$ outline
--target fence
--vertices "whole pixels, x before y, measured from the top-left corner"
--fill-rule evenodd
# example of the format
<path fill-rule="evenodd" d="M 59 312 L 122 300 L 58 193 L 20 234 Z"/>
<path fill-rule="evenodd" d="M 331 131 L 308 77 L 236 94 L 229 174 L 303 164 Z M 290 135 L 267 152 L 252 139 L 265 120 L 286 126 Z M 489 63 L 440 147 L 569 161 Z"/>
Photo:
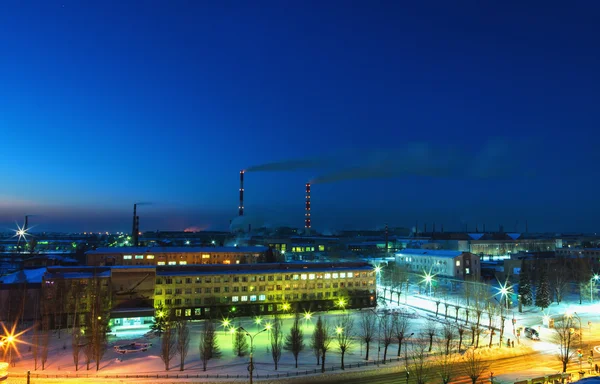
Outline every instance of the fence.
<path fill-rule="evenodd" d="M 38 373 L 34 371 L 31 374 L 31 378 L 44 378 L 51 379 L 74 378 L 88 378 L 111 379 L 245 379 L 249 378 L 249 374 L 186 374 L 182 373 L 170 374 L 92 374 L 85 373 L 67 374 L 52 374 Z M 253 376 L 258 379 L 267 379 L 302 376 L 321 373 L 321 368 L 309 370 L 300 370 L 292 372 L 285 372 L 259 375 L 259 373 Z M 356 363 L 343 365 L 346 369 L 359 368 L 365 366 L 374 366 L 379 364 L 375 361 L 367 361 Z M 382 364 L 397 362 L 404 359 L 400 357 L 380 361 L 379 363 Z M 341 367 L 332 366 L 325 369 L 326 372 L 341 371 Z M 26 377 L 26 373 L 11 373 L 11 377 Z"/>

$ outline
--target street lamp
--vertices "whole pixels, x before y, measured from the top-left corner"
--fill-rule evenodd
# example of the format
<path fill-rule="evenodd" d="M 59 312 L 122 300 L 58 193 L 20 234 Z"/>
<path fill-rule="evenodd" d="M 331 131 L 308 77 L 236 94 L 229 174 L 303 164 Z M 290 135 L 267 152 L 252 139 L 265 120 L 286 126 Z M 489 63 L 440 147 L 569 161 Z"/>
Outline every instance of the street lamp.
<path fill-rule="evenodd" d="M 377 336 L 378 342 L 378 349 L 377 362 L 377 366 L 379 366 L 380 355 L 381 343 L 380 345 L 381 339 L 381 318 L 379 314 L 375 311 L 372 308 L 371 311 L 378 319 L 378 338 Z"/>
<path fill-rule="evenodd" d="M 594 274 L 592 278 L 590 280 L 590 302 L 593 302 L 593 288 L 594 282 L 597 282 L 600 277 L 599 275 L 595 274 Z"/>
<path fill-rule="evenodd" d="M 254 321 L 257 327 L 257 332 L 259 327 L 262 322 L 262 318 L 260 316 L 256 316 Z"/>
<path fill-rule="evenodd" d="M 431 292 L 433 279 L 434 275 L 433 275 L 429 272 L 428 274 L 426 271 L 423 280 L 424 282 L 425 280 L 426 285 L 429 285 L 429 295 L 430 297 L 432 293 Z"/>
<path fill-rule="evenodd" d="M 254 337 L 261 333 L 268 330 L 265 327 L 263 330 L 259 331 L 253 335 L 252 335 L 246 330 L 242 327 L 238 328 L 245 332 L 246 336 L 250 337 L 250 360 L 249 364 L 250 384 L 254 383 L 253 382 L 253 372 L 254 368 L 253 363 L 253 341 Z"/>
<path fill-rule="evenodd" d="M 501 302 L 504 298 L 505 301 L 507 310 L 510 309 L 509 302 L 509 296 L 512 291 L 512 285 L 508 285 L 510 284 L 507 280 L 504 284 L 499 284 L 500 286 L 498 290 L 501 296 Z"/>

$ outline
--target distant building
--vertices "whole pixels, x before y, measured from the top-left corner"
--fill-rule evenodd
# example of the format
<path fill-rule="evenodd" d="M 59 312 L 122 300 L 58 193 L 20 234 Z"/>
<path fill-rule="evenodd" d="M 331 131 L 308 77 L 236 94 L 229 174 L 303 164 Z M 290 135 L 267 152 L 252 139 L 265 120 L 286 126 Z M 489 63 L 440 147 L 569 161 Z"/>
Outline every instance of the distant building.
<path fill-rule="evenodd" d="M 247 246 L 243 247 L 129 247 L 99 248 L 95 250 L 86 252 L 87 266 L 114 266 L 123 265 L 127 266 L 140 265 L 182 265 L 205 264 L 249 264 L 266 261 L 266 256 L 269 249 L 263 246 Z"/>
<path fill-rule="evenodd" d="M 405 267 L 408 272 L 419 273 L 430 273 L 442 277 L 461 280 L 469 280 L 476 281 L 480 279 L 481 275 L 481 265 L 479 256 L 473 254 L 468 252 L 458 251 L 419 249 L 406 249 L 395 253 L 396 265 Z"/>

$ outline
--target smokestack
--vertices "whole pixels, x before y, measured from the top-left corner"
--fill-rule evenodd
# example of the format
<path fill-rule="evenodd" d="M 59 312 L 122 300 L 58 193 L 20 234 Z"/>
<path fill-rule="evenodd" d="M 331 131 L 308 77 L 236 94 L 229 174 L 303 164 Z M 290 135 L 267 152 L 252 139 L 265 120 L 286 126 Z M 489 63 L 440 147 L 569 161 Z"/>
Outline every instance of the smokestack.
<path fill-rule="evenodd" d="M 388 252 L 389 236 L 388 228 L 388 224 L 386 224 L 385 227 L 385 252 Z"/>
<path fill-rule="evenodd" d="M 137 226 L 138 222 L 137 211 L 137 204 L 134 204 L 133 215 L 132 235 L 132 243 L 135 247 L 136 246 L 138 234 L 138 230 Z"/>
<path fill-rule="evenodd" d="M 306 193 L 305 214 L 305 232 L 310 232 L 311 226 L 311 218 L 310 214 L 311 210 L 310 202 L 311 194 L 311 185 L 310 183 L 306 183 Z"/>
<path fill-rule="evenodd" d="M 240 180 L 239 199 L 240 199 L 239 206 L 239 216 L 243 216 L 244 214 L 244 175 L 245 171 L 241 169 L 240 174 Z"/>
<path fill-rule="evenodd" d="M 136 230 L 134 240 L 134 246 L 137 247 L 139 246 L 139 216 L 136 216 Z"/>
<path fill-rule="evenodd" d="M 25 218 L 23 230 L 26 232 L 28 229 L 28 217 L 30 216 L 26 215 Z"/>

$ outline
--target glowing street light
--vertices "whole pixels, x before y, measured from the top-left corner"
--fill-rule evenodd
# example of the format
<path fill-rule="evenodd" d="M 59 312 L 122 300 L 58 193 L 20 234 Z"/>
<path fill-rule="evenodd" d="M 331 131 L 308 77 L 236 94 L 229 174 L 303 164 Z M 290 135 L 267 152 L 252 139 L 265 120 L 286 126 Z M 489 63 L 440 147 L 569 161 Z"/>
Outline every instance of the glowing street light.
<path fill-rule="evenodd" d="M 595 274 L 594 274 L 590 280 L 590 301 L 593 302 L 593 290 L 594 282 L 597 282 L 600 277 L 599 275 Z"/>
<path fill-rule="evenodd" d="M 431 297 L 432 291 L 431 293 L 433 281 L 434 281 L 434 276 L 436 276 L 430 273 L 432 272 L 425 272 L 425 274 L 422 281 L 423 281 L 427 284 L 425 285 L 429 285 L 429 294 Z"/>
<path fill-rule="evenodd" d="M 262 330 L 257 332 L 253 335 L 252 335 L 246 330 L 242 327 L 238 328 L 246 333 L 246 337 L 247 335 L 250 339 L 250 358 L 249 365 L 248 369 L 250 378 L 250 384 L 254 383 L 253 382 L 253 372 L 254 368 L 253 359 L 253 339 L 259 334 L 268 330 L 267 328 L 262 329 Z"/>
<path fill-rule="evenodd" d="M 305 312 L 303 316 L 306 321 L 307 321 L 311 320 L 312 316 L 312 313 L 307 311 L 308 312 Z"/>
<path fill-rule="evenodd" d="M 336 327 L 336 334 L 340 335 L 341 334 L 342 334 L 344 330 L 343 329 L 342 327 Z"/>
<path fill-rule="evenodd" d="M 222 321 L 222 327 L 225 328 L 229 327 L 231 323 L 231 322 L 228 318 L 224 318 Z"/>
<path fill-rule="evenodd" d="M 336 303 L 336 306 L 343 310 L 344 310 L 347 304 L 346 300 L 343 298 L 339 298 Z"/>
<path fill-rule="evenodd" d="M 290 308 L 290 304 L 288 303 L 284 303 L 282 304 L 282 308 L 284 311 L 288 311 Z"/>
<path fill-rule="evenodd" d="M 511 286 L 507 280 L 504 284 L 499 284 L 498 293 L 500 293 L 501 297 L 501 302 L 504 298 L 506 304 L 506 308 L 509 309 L 510 308 L 509 303 L 509 296 L 513 289 L 513 288 L 512 284 Z"/>

